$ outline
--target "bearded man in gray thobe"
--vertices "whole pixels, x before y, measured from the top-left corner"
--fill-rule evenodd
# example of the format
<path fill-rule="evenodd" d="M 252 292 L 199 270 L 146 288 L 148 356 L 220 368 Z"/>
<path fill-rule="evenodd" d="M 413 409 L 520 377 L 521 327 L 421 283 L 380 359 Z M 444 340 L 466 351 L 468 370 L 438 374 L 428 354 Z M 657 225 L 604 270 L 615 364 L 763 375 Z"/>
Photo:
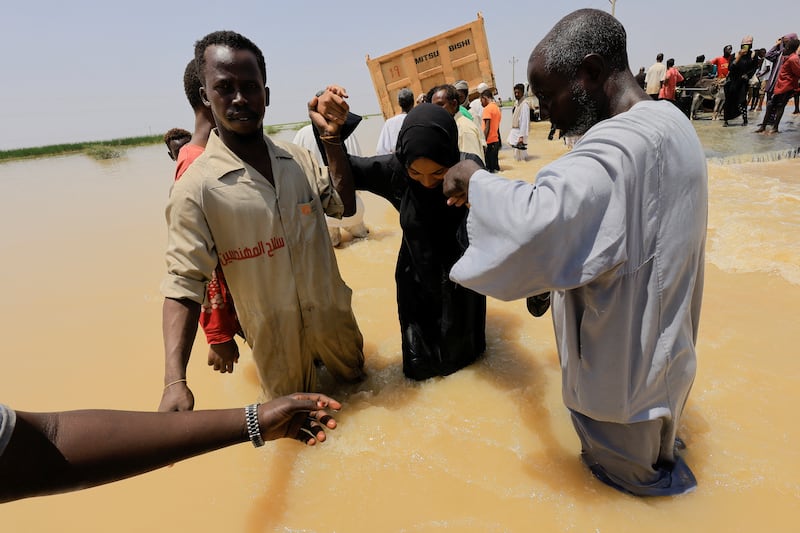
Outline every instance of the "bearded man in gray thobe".
<path fill-rule="evenodd" d="M 616 19 L 603 11 L 584 9 L 563 17 L 533 50 L 528 65 L 529 83 L 556 128 L 576 140 L 572 151 L 542 169 L 533 184 L 492 175 L 466 160 L 451 169 L 445 179 L 445 192 L 454 206 L 469 202 L 469 248 L 452 269 L 449 277 L 463 286 L 503 300 L 519 299 L 550 291 L 555 334 L 562 368 L 562 395 L 582 444 L 582 459 L 597 478 L 619 490 L 638 495 L 666 495 L 686 493 L 696 487 L 696 479 L 678 452 L 677 428 L 696 372 L 695 346 L 701 305 L 707 216 L 707 169 L 703 149 L 689 120 L 672 103 L 652 100 L 644 93 L 628 68 L 625 30 Z"/>

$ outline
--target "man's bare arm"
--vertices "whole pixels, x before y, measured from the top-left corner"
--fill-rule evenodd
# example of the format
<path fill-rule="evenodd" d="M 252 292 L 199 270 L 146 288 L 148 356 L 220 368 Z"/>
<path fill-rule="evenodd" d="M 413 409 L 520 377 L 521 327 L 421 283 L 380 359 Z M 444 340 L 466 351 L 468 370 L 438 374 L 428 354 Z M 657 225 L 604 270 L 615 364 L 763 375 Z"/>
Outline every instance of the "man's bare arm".
<path fill-rule="evenodd" d="M 190 357 L 193 343 L 197 330 L 200 311 L 200 304 L 187 299 L 179 299 L 165 298 L 162 313 L 162 325 L 165 354 L 165 365 L 164 386 L 159 411 L 177 411 L 192 410 L 194 406 L 194 398 L 186 380 L 186 370 Z"/>

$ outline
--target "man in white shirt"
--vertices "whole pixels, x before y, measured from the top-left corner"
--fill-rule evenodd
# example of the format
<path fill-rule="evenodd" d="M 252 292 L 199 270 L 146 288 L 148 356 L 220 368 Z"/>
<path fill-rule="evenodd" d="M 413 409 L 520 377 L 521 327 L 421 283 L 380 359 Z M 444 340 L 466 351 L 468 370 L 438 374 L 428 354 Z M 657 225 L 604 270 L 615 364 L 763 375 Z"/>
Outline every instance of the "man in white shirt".
<path fill-rule="evenodd" d="M 412 91 L 407 88 L 403 88 L 398 93 L 398 103 L 402 110 L 402 112 L 386 120 L 380 133 L 376 148 L 376 155 L 383 155 L 390 154 L 394 152 L 399 132 L 406 115 L 414 106 L 414 96 Z"/>
<path fill-rule="evenodd" d="M 513 90 L 516 101 L 512 114 L 512 119 L 511 128 L 507 140 L 508 144 L 514 149 L 514 159 L 518 161 L 526 161 L 528 157 L 527 148 L 527 140 L 530 124 L 530 109 L 525 97 L 525 88 L 523 84 L 519 83 L 514 86 Z"/>
<path fill-rule="evenodd" d="M 664 80 L 666 73 L 666 66 L 663 62 L 663 53 L 659 53 L 656 58 L 656 62 L 648 68 L 645 78 L 645 92 L 654 100 L 658 100 L 658 96 L 661 88 L 662 81 Z"/>

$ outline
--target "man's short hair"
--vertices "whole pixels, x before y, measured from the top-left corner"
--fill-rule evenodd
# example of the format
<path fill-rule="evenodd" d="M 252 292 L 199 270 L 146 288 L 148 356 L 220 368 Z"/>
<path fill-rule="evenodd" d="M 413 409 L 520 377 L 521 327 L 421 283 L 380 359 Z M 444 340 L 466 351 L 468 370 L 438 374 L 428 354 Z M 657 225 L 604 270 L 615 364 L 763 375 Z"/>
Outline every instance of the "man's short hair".
<path fill-rule="evenodd" d="M 675 62 L 674 58 L 669 58 L 666 63 L 667 68 L 669 68 L 673 67 Z"/>
<path fill-rule="evenodd" d="M 252 41 L 240 34 L 232 31 L 223 30 L 210 33 L 195 43 L 195 60 L 199 77 L 204 83 L 205 69 L 205 61 L 204 54 L 206 49 L 210 46 L 214 45 L 225 46 L 235 50 L 248 50 L 255 54 L 263 79 L 262 81 L 266 84 L 266 69 L 264 56 L 260 49 Z"/>
<path fill-rule="evenodd" d="M 541 54 L 544 60 L 544 68 L 547 72 L 559 74 L 569 79 L 575 76 L 584 58 L 591 54 L 596 54 L 602 57 L 611 72 L 623 72 L 629 70 L 626 46 L 626 33 L 624 27 L 615 17 L 604 11 L 593 9 L 580 9 L 562 18 L 548 33 L 536 48 Z M 663 53 L 658 56 L 663 59 Z"/>
<path fill-rule="evenodd" d="M 196 62 L 193 58 L 187 64 L 184 72 L 183 81 L 185 94 L 189 102 L 192 109 L 195 110 L 205 107 L 200 94 L 200 89 L 202 85 L 198 73 Z"/>
<path fill-rule="evenodd" d="M 524 95 L 525 91 L 525 87 L 524 84 L 520 83 L 516 84 L 515 84 L 513 88 L 515 90 L 520 90 Z"/>
<path fill-rule="evenodd" d="M 402 88 L 398 93 L 397 97 L 398 99 L 398 103 L 403 111 L 407 113 L 414 105 L 414 95 L 412 91 L 408 88 Z"/>
<path fill-rule="evenodd" d="M 663 53 L 658 53 L 656 57 L 656 59 L 659 63 L 660 62 L 662 61 L 664 56 Z"/>
<path fill-rule="evenodd" d="M 448 84 L 443 84 L 434 87 L 429 94 L 434 95 L 441 91 L 445 91 L 445 95 L 446 99 L 458 101 L 458 97 L 457 90 L 454 85 Z"/>
<path fill-rule="evenodd" d="M 491 100 L 494 98 L 491 90 L 489 89 L 487 89 L 483 91 L 480 96 L 485 97 Z"/>

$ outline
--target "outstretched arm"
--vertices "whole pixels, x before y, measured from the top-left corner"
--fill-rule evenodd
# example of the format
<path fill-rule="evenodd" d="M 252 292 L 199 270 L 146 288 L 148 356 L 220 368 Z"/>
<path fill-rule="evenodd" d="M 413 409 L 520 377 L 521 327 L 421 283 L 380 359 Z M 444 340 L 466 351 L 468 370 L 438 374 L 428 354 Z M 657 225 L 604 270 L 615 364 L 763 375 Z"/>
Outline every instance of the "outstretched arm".
<path fill-rule="evenodd" d="M 17 499 L 76 490 L 111 482 L 150 471 L 187 458 L 250 440 L 244 409 L 230 409 L 162 413 L 101 410 L 93 410 L 47 413 L 17 412 L 15 429 L 5 451 L 0 457 L 0 503 Z M 295 393 L 258 406 L 257 415 L 262 440 L 292 438 L 313 445 L 326 439 L 325 430 L 336 428 L 336 422 L 327 411 L 341 409 L 339 402 L 320 394 Z"/>

